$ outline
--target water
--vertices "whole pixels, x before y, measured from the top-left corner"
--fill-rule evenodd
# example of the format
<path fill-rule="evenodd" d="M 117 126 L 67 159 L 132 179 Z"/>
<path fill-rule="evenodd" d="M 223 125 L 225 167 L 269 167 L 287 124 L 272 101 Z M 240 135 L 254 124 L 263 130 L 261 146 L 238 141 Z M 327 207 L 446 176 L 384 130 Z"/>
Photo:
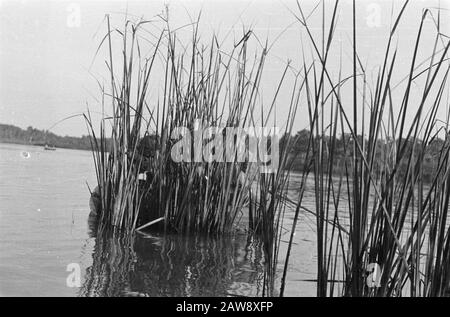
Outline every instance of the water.
<path fill-rule="evenodd" d="M 70 150 L 44 151 L 41 147 L 0 144 L 0 294 L 5 295 L 37 295 L 41 296 L 52 295 L 70 296 L 76 294 L 76 290 L 66 287 L 67 267 L 68 263 L 78 263 L 82 266 L 89 265 L 91 251 L 96 242 L 89 237 L 86 217 L 89 211 L 86 199 L 89 195 L 86 182 L 95 185 L 90 153 Z"/>
<path fill-rule="evenodd" d="M 264 258 L 260 243 L 249 239 L 244 235 L 214 239 L 207 239 L 199 237 L 161 236 L 139 236 L 132 242 L 95 238 L 88 223 L 90 193 L 87 184 L 93 189 L 96 182 L 91 153 L 87 151 L 68 150 L 46 151 L 40 147 L 22 145 L 0 144 L 0 295 L 7 296 L 206 296 L 261 296 L 262 288 Z M 315 278 L 316 266 L 314 229 L 314 219 L 312 215 L 302 214 L 296 234 L 290 264 L 285 296 L 315 296 L 315 283 L 306 281 Z M 80 286 L 73 281 L 74 268 L 79 267 L 81 275 Z M 293 217 L 293 211 L 288 211 L 285 221 L 285 228 L 289 228 Z M 280 254 L 284 254 L 287 242 L 282 242 Z M 287 241 L 289 236 L 286 230 L 281 240 Z"/>
<path fill-rule="evenodd" d="M 95 173 L 90 152 L 61 149 L 54 151 L 46 151 L 41 147 L 7 144 L 0 144 L 0 295 L 7 296 L 230 296 L 261 296 L 264 270 L 264 257 L 261 243 L 242 234 L 214 239 L 197 236 L 182 237 L 177 235 L 137 235 L 132 242 L 108 238 L 96 238 L 88 221 L 90 196 L 88 185 L 92 188 L 96 186 Z M 307 211 L 301 211 L 295 235 L 288 271 L 285 296 L 316 296 L 316 268 L 317 267 L 315 216 Z M 276 280 L 276 293 L 279 288 L 279 284 L 294 214 L 293 208 L 287 208 L 284 218 Z M 302 206 L 310 210 L 315 210 L 314 184 L 310 179 L 306 184 Z M 290 198 L 296 201 L 301 178 L 294 174 L 290 182 Z M 341 221 L 348 223 L 345 193 L 342 194 L 340 206 Z M 73 275 L 79 267 L 80 283 L 74 283 Z M 406 220 L 405 229 L 410 225 Z"/>

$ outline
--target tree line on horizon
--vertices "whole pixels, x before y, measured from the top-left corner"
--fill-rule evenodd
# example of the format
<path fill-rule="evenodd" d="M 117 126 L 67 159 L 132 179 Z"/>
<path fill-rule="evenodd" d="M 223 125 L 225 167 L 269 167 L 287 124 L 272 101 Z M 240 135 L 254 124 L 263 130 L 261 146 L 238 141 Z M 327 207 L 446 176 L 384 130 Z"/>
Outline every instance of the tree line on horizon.
<path fill-rule="evenodd" d="M 46 146 L 44 145 L 53 146 L 59 148 L 64 148 L 84 150 L 91 150 L 91 137 L 87 135 L 84 135 L 80 137 L 68 136 L 60 136 L 46 130 L 40 130 L 30 126 L 26 129 L 23 129 L 14 125 L 0 124 L 0 142 L 7 143 L 25 144 L 39 146 Z"/>
<path fill-rule="evenodd" d="M 316 137 L 311 139 L 311 131 L 304 129 L 297 132 L 295 136 L 291 137 L 291 142 L 287 144 L 288 135 L 283 135 L 280 139 L 280 147 L 289 146 L 289 159 L 291 162 L 291 170 L 298 172 L 302 172 L 309 166 L 304 162 L 309 158 L 313 158 L 311 142 L 318 141 Z M 337 158 L 333 162 L 334 173 L 338 174 L 346 168 L 348 172 L 352 172 L 350 166 L 345 164 L 354 154 L 353 138 L 350 133 L 347 133 L 335 138 L 328 136 L 324 137 L 327 147 L 323 149 L 323 161 L 324 167 L 328 162 L 328 158 L 331 154 Z M 447 149 L 450 143 L 436 136 L 428 142 L 425 153 L 422 158 L 423 162 L 423 176 L 425 180 L 431 178 L 437 167 L 435 162 L 442 153 L 443 149 Z M 393 151 L 400 140 L 386 140 L 378 139 L 376 145 L 375 156 L 380 165 L 391 156 Z M 406 153 L 408 153 L 401 162 L 399 174 L 402 175 L 406 174 L 407 162 L 407 157 L 414 155 L 421 155 L 419 146 L 415 146 L 413 141 L 406 139 L 402 139 L 401 142 L 406 142 Z M 367 144 L 369 140 L 364 140 L 362 136 L 358 135 L 358 142 L 361 146 L 364 142 Z M 416 143 L 421 141 L 416 139 Z"/>

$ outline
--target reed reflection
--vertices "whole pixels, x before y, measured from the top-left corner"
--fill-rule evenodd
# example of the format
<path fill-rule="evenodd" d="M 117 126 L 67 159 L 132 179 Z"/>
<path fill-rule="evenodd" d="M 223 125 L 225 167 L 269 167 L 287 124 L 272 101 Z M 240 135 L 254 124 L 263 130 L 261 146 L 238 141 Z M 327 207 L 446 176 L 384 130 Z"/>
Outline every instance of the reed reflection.
<path fill-rule="evenodd" d="M 239 235 L 217 238 L 197 236 L 165 235 L 143 235 L 139 234 L 133 237 L 114 238 L 100 235 L 96 237 L 96 244 L 93 251 L 93 264 L 86 269 L 84 281 L 79 296 L 230 296 L 234 295 L 245 296 L 261 296 L 264 274 L 264 257 L 262 245 L 259 241 L 253 240 L 244 235 Z"/>

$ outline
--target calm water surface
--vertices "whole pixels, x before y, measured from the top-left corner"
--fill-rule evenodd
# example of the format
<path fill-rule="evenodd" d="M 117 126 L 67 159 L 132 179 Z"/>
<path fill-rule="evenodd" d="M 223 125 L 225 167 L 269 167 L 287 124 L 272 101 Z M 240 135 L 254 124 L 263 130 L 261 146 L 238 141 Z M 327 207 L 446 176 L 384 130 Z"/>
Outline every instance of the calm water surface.
<path fill-rule="evenodd" d="M 264 258 L 260 243 L 249 239 L 244 235 L 218 239 L 207 239 L 199 237 L 161 236 L 139 236 L 129 242 L 93 237 L 88 222 L 90 196 L 87 183 L 92 189 L 95 185 L 95 173 L 90 152 L 61 149 L 47 152 L 40 147 L 22 145 L 0 144 L 0 294 L 4 296 L 24 295 L 29 296 L 217 296 L 239 295 L 261 296 Z M 314 235 L 314 219 L 312 215 L 302 214 L 297 231 L 289 270 L 286 295 L 291 296 L 315 295 L 315 283 L 306 281 L 315 278 L 316 266 Z M 81 268 L 81 287 L 67 287 L 67 279 L 70 273 L 66 268 L 74 263 Z M 288 211 L 284 227 L 289 228 L 293 215 L 292 211 Z M 286 243 L 282 242 L 280 254 L 284 254 Z M 288 240 L 287 230 L 282 240 Z"/>

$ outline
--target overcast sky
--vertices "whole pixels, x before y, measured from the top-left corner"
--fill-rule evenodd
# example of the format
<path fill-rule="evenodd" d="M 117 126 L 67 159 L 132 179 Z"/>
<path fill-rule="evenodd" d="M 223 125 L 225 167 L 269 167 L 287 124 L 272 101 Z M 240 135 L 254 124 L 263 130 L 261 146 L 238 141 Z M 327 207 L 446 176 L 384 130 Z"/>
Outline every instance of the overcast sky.
<path fill-rule="evenodd" d="M 202 9 L 201 30 L 207 35 L 213 30 L 223 37 L 232 29 L 238 35 L 243 26 L 251 27 L 260 39 L 278 40 L 271 49 L 266 68 L 266 75 L 263 79 L 263 88 L 269 94 L 275 90 L 285 62 L 291 58 L 294 67 L 301 65 L 302 35 L 304 31 L 293 15 L 298 13 L 295 2 L 290 0 L 265 0 L 161 1 L 157 0 L 145 1 L 46 1 L 0 1 L 0 123 L 12 124 L 25 128 L 30 125 L 42 129 L 47 129 L 61 119 L 86 110 L 88 103 L 93 111 L 97 107 L 95 99 L 99 94 L 93 74 L 99 78 L 105 68 L 101 51 L 94 62 L 94 66 L 90 68 L 97 47 L 105 32 L 104 15 L 110 13 L 114 24 L 118 26 L 123 22 L 125 11 L 131 16 L 151 18 L 162 11 L 165 3 L 169 3 L 171 23 L 181 25 L 189 22 L 189 16 L 196 16 Z M 358 51 L 369 70 L 381 61 L 391 20 L 391 10 L 398 12 L 402 1 L 357 1 Z M 411 49 L 418 28 L 423 7 L 436 7 L 440 1 L 431 0 L 427 1 L 414 0 L 405 13 L 397 41 L 400 48 L 398 60 L 404 69 L 403 74 L 397 74 L 399 80 L 405 75 L 411 58 Z M 344 59 L 351 60 L 351 1 L 343 0 L 339 11 L 339 28 L 336 34 L 335 44 L 343 49 Z M 55 126 L 51 131 L 63 135 L 86 135 L 86 128 L 82 118 L 73 118 Z M 287 111 L 289 96 L 287 87 L 276 106 L 280 119 Z M 310 19 L 312 27 L 320 28 L 321 19 L 319 12 Z M 295 128 L 300 129 L 307 125 L 306 116 L 298 116 Z M 318 1 L 300 1 L 308 13 Z M 431 48 L 434 41 L 433 36 L 426 36 L 423 41 L 425 47 Z M 448 10 L 443 20 L 448 35 L 449 26 Z M 425 29 L 426 34 L 432 34 L 433 24 L 428 22 Z M 330 61 L 330 67 L 338 64 L 339 56 Z M 448 2 L 441 0 L 441 6 L 449 8 Z M 331 9 L 331 0 L 326 3 Z M 210 43 L 205 35 L 205 43 Z M 428 56 L 424 50 L 422 57 Z"/>

